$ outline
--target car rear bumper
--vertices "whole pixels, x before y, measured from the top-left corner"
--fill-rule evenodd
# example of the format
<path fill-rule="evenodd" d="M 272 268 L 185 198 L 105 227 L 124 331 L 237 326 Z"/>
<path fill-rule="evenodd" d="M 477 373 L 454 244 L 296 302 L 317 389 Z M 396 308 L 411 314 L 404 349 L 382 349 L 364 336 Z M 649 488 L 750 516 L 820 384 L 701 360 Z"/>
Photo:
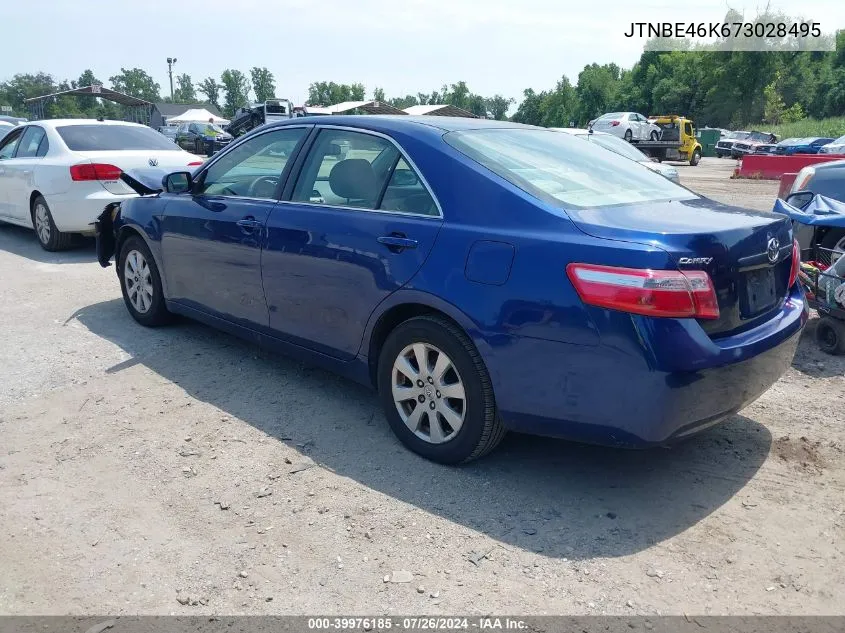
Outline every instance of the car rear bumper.
<path fill-rule="evenodd" d="M 516 431 L 610 445 L 640 447 L 665 443 L 710 427 L 753 401 L 777 381 L 791 363 L 808 310 L 800 290 L 796 289 L 773 318 L 761 325 L 737 335 L 711 340 L 694 320 L 656 319 L 614 313 L 619 323 L 629 322 L 628 334 L 613 340 L 608 335 L 599 346 L 586 347 L 518 336 L 496 349 L 488 362 L 500 413 L 507 427 Z"/>
<path fill-rule="evenodd" d="M 76 194 L 65 194 L 49 196 L 47 200 L 55 224 L 59 231 L 64 232 L 94 234 L 93 224 L 106 206 L 114 202 L 120 202 L 137 196 L 133 194 L 119 195 L 103 190 L 90 192 L 83 196 Z"/>

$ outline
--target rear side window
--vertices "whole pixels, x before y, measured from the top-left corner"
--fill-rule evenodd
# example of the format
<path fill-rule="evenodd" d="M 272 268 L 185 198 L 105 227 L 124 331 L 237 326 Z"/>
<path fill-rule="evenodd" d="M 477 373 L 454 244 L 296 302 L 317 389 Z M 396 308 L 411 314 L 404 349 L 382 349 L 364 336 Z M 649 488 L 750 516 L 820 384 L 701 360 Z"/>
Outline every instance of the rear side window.
<path fill-rule="evenodd" d="M 557 206 L 594 207 L 698 198 L 695 194 L 660 175 L 612 152 L 558 132 L 536 129 L 483 129 L 447 133 L 443 138 L 448 144 L 519 188 L 539 199 Z"/>
<path fill-rule="evenodd" d="M 16 157 L 21 158 L 43 157 L 46 153 L 48 148 L 48 143 L 44 129 L 37 126 L 29 126 L 24 132 L 17 153 Z"/>
<path fill-rule="evenodd" d="M 95 125 L 74 125 L 60 126 L 56 128 L 59 135 L 71 151 L 105 151 L 138 150 L 179 151 L 174 145 L 160 134 L 148 127 L 129 125 Z"/>

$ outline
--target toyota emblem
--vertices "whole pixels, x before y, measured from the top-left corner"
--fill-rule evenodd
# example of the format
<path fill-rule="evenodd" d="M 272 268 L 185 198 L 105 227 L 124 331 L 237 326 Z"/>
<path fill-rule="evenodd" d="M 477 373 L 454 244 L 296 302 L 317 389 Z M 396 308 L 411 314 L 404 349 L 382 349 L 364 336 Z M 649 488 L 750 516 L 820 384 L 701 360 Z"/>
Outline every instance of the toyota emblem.
<path fill-rule="evenodd" d="M 149 166 L 152 167 L 156 167 L 158 164 L 158 160 L 155 158 L 150 158 L 148 161 Z"/>
<path fill-rule="evenodd" d="M 770 263 L 774 264 L 777 260 L 779 255 L 780 245 L 779 240 L 775 237 L 771 237 L 768 241 L 766 250 L 766 254 L 768 259 Z"/>

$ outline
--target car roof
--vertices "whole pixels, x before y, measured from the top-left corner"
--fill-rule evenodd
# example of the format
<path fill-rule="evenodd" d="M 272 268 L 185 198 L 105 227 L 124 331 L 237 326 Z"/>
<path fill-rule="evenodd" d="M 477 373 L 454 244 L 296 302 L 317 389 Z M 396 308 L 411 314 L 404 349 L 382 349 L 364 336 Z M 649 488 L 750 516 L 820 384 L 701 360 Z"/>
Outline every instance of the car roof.
<path fill-rule="evenodd" d="M 483 129 L 547 129 L 539 127 L 510 122 L 476 118 L 450 117 L 423 115 L 416 116 L 408 115 L 325 115 L 320 117 L 293 118 L 267 124 L 262 129 L 288 125 L 326 125 L 358 127 L 387 133 L 392 132 L 411 132 L 424 129 L 447 132 Z"/>
<path fill-rule="evenodd" d="M 22 125 L 34 124 L 50 128 L 55 128 L 61 126 L 94 125 L 116 125 L 142 127 L 147 127 L 140 124 L 126 121 L 106 120 L 102 121 L 95 119 L 46 119 L 44 120 L 38 120 L 30 121 Z"/>
<path fill-rule="evenodd" d="M 845 168 L 845 160 L 838 160 L 826 162 L 813 164 L 813 168 L 817 171 L 821 170 L 836 169 Z"/>

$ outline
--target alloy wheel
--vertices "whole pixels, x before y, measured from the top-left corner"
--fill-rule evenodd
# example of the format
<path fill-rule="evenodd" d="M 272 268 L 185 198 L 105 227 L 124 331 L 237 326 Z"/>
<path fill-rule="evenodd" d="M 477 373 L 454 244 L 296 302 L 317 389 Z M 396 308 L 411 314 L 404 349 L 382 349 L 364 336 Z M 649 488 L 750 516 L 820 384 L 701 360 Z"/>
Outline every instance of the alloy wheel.
<path fill-rule="evenodd" d="M 414 343 L 405 347 L 397 357 L 393 365 L 391 386 L 394 403 L 403 422 L 418 438 L 433 444 L 441 444 L 454 438 L 463 426 L 466 414 L 466 393 L 463 382 L 453 362 L 442 350 L 428 343 Z"/>
<path fill-rule="evenodd" d="M 134 309 L 141 314 L 148 312 L 152 304 L 154 290 L 150 268 L 143 254 L 136 250 L 131 250 L 125 260 L 124 273 L 127 295 Z"/>
<path fill-rule="evenodd" d="M 35 212 L 35 226 L 37 235 L 42 244 L 48 244 L 51 236 L 51 226 L 50 224 L 49 213 L 45 205 L 39 203 L 36 205 Z"/>

